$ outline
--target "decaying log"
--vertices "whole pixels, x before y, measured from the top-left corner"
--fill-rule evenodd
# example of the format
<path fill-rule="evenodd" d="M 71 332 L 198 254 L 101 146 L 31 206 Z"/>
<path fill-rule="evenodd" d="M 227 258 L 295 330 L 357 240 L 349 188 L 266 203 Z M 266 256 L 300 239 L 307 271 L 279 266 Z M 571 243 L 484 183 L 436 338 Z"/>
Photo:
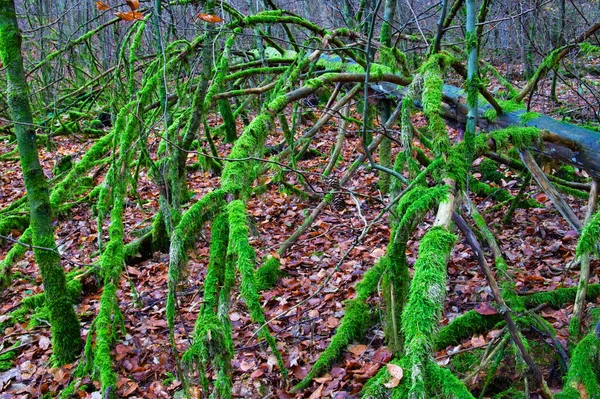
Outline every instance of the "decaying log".
<path fill-rule="evenodd" d="M 595 178 L 600 179 L 600 133 L 583 127 L 559 121 L 548 116 L 540 115 L 529 120 L 524 121 L 522 117 L 526 112 L 522 110 L 507 112 L 490 121 L 484 117 L 484 113 L 490 106 L 480 108 L 478 123 L 479 128 L 485 131 L 490 131 L 505 128 L 511 126 L 530 126 L 539 128 L 543 131 L 541 135 L 544 143 L 543 147 L 532 148 L 532 150 L 557 160 L 582 169 Z M 444 107 L 443 111 L 446 118 L 462 123 L 466 122 L 467 109 L 464 90 L 453 86 L 444 85 L 443 94 Z M 403 98 L 405 89 L 390 83 L 383 82 L 371 86 L 374 90 L 388 97 Z M 417 102 L 417 106 L 421 105 Z"/>

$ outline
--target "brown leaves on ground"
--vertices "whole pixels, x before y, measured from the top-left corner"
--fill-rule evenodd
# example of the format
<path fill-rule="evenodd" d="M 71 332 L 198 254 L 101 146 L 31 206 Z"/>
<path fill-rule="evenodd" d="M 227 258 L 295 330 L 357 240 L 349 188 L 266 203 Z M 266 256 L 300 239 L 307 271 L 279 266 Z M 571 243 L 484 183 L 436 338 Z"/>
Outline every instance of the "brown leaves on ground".
<path fill-rule="evenodd" d="M 344 209 L 326 208 L 311 227 L 281 260 L 286 276 L 274 287 L 262 293 L 262 301 L 270 329 L 275 336 L 291 374 L 291 381 L 282 381 L 274 355 L 259 341 L 245 305 L 238 296 L 233 297 L 229 317 L 235 344 L 233 396 L 247 398 L 275 397 L 290 398 L 289 387 L 305 376 L 330 341 L 344 315 L 344 301 L 355 296 L 354 285 L 385 251 L 390 233 L 387 217 L 375 224 L 370 235 L 351 252 L 349 258 L 337 265 L 364 227 L 364 219 L 372 221 L 382 208 L 375 171 L 362 169 L 348 184 L 357 202 L 347 196 Z M 126 268 L 117 293 L 119 305 L 123 313 L 126 332 L 112 351 L 115 369 L 118 375 L 117 394 L 122 397 L 167 398 L 181 392 L 182 384 L 175 378 L 176 368 L 169 342 L 165 314 L 168 254 L 157 254 L 154 258 Z M 472 197 L 473 201 L 494 231 L 515 278 L 517 291 L 525 293 L 576 285 L 578 271 L 568 270 L 556 277 L 549 269 L 559 267 L 572 260 L 575 241 L 568 226 L 548 203 L 543 209 L 517 210 L 510 225 L 502 226 L 501 219 L 507 209 L 493 209 L 494 199 Z M 13 369 L 0 373 L 0 390 L 16 398 L 28 398 L 62 391 L 72 379 L 73 365 L 51 370 L 47 366 L 51 351 L 48 328 L 44 326 L 28 331 L 27 322 L 8 328 L 0 339 L 0 352 L 20 341 Z M 384 345 L 382 324 L 377 324 L 363 340 L 350 347 L 326 374 L 317 378 L 310 389 L 294 397 L 355 398 L 367 380 L 385 366 L 392 377 L 387 383 L 390 388 L 402 380 L 404 371 L 391 363 L 393 353 Z M 251 197 L 248 204 L 252 246 L 258 250 L 258 259 L 275 252 L 280 244 L 292 234 L 317 204 L 285 194 L 272 182 L 264 195 Z M 493 297 L 470 249 L 464 242 L 458 242 L 448 264 L 448 291 L 443 324 L 472 309 L 486 315 L 495 312 Z M 203 302 L 202 289 L 208 261 L 210 230 L 206 229 L 197 239 L 179 288 L 179 305 L 175 331 L 175 341 L 180 354 L 189 347 L 194 324 Z M 83 263 L 97 261 L 97 226 L 89 205 L 82 201 L 67 216 L 57 219 L 56 235 L 65 256 Z M 142 167 L 137 198 L 128 198 L 124 220 L 127 240 L 133 239 L 133 232 L 149 225 L 158 208 L 158 191 Z M 32 253 L 13 267 L 18 273 L 11 286 L 0 294 L 0 321 L 27 296 L 41 292 L 40 278 Z M 20 168 L 17 160 L 3 162 L 0 202 L 3 208 L 24 195 Z M 76 308 L 82 324 L 82 338 L 86 337 L 99 308 L 100 291 L 97 283 L 86 281 L 83 298 Z M 84 147 L 73 137 L 55 137 L 57 150 L 40 150 L 44 173 L 50 178 L 57 154 L 71 154 L 79 160 L 89 144 Z M 455 354 L 488 345 L 500 332 L 493 330 L 441 351 L 436 355 L 439 364 L 447 364 Z M 188 181 L 195 200 L 219 185 L 219 177 L 209 172 L 194 170 L 189 172 Z M 358 127 L 350 124 L 342 161 L 334 175 L 338 178 L 361 149 Z M 559 340 L 565 338 L 570 307 L 560 310 L 545 308 L 540 313 L 558 330 Z M 331 124 L 321 129 L 314 142 L 322 153 L 329 153 L 338 128 Z M 412 265 L 418 254 L 418 242 L 432 221 L 428 217 L 407 244 L 407 258 Z M 80 398 L 99 398 L 99 383 L 86 378 L 76 383 L 88 388 L 77 392 Z M 320 172 L 328 159 L 317 157 L 299 162 L 298 168 L 311 172 Z M 329 187 L 315 174 L 308 174 L 310 184 L 326 192 Z M 295 175 L 289 172 L 285 177 L 289 183 L 303 190 L 307 186 Z M 583 202 L 569 198 L 576 212 L 580 217 L 585 211 Z M 538 189 L 532 185 L 527 188 L 527 196 L 544 200 Z M 13 144 L 1 142 L 0 154 L 12 150 Z M 503 169 L 507 181 L 519 179 L 513 172 Z M 231 147 L 227 144 L 219 144 L 219 152 L 225 156 Z M 267 144 L 278 144 L 282 136 L 270 136 Z M 382 306 L 378 297 L 369 302 L 373 308 Z M 2 258 L 11 245 L 4 243 L 0 249 Z M 98 172 L 93 183 L 102 184 L 103 174 Z M 109 223 L 105 219 L 102 234 L 105 241 Z M 589 282 L 598 283 L 600 278 L 595 273 Z M 515 195 L 519 184 L 507 188 Z M 148 147 L 154 152 L 158 142 L 151 142 Z M 194 383 L 195 394 L 200 398 L 199 385 Z M 211 125 L 218 126 L 221 120 L 210 119 Z M 422 115 L 416 115 L 415 123 L 422 122 Z M 74 267 L 65 262 L 68 271 Z"/>

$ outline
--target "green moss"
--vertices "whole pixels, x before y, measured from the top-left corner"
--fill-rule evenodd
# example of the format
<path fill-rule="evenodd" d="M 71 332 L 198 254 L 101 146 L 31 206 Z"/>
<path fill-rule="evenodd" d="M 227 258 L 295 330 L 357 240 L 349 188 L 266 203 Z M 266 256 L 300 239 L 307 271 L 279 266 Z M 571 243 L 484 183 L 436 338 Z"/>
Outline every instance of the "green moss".
<path fill-rule="evenodd" d="M 426 188 L 421 186 L 417 186 L 403 196 L 399 202 L 397 208 L 397 212 L 400 218 L 398 226 L 398 229 L 411 229 L 416 226 L 429 210 L 435 205 L 446 200 L 448 193 L 448 188 L 444 185 L 439 185 L 431 188 Z"/>
<path fill-rule="evenodd" d="M 218 105 L 219 111 L 224 121 L 225 137 L 225 142 L 231 143 L 235 141 L 237 137 L 236 126 L 235 121 L 231 107 L 228 99 L 220 99 L 217 101 Z"/>
<path fill-rule="evenodd" d="M 369 379 L 363 387 L 362 394 L 362 399 L 386 399 L 390 398 L 399 399 L 406 399 L 408 396 L 408 382 L 411 378 L 411 365 L 405 356 L 399 359 L 393 359 L 388 363 L 400 366 L 403 370 L 403 378 L 398 386 L 392 389 L 385 387 L 383 384 L 387 383 L 392 378 L 388 371 L 387 367 L 382 367 L 375 377 Z"/>
<path fill-rule="evenodd" d="M 7 279 L 10 274 L 11 270 L 13 264 L 24 256 L 28 248 L 27 245 L 31 245 L 31 229 L 27 228 L 23 233 L 19 239 L 19 243 L 26 244 L 23 245 L 16 243 L 13 246 L 7 253 L 5 257 L 0 264 L 0 271 L 2 274 L 1 279 Z M 6 280 L 5 283 L 9 283 Z"/>
<path fill-rule="evenodd" d="M 499 104 L 502 109 L 503 113 L 508 113 L 523 109 L 525 107 L 520 103 L 513 101 L 501 100 L 497 100 Z M 497 111 L 493 108 L 488 108 L 484 113 L 484 117 L 489 121 L 494 121 L 497 116 Z"/>
<path fill-rule="evenodd" d="M 575 300 L 577 287 L 573 287 L 569 288 L 558 288 L 548 292 L 540 292 L 529 295 L 523 296 L 524 303 L 527 308 L 531 308 L 543 304 L 547 304 L 557 309 L 560 308 L 566 304 Z M 586 298 L 588 301 L 592 301 L 600 295 L 600 284 L 589 284 L 587 291 Z"/>
<path fill-rule="evenodd" d="M 395 47 L 391 48 L 387 46 L 383 45 L 379 48 L 380 58 L 379 60 L 381 64 L 390 68 L 392 73 L 402 72 L 403 75 L 408 76 L 410 75 L 406 55 L 397 48 Z"/>
<path fill-rule="evenodd" d="M 441 350 L 449 346 L 456 345 L 466 338 L 473 336 L 475 334 L 479 334 L 492 329 L 499 323 L 503 321 L 500 315 L 493 315 L 485 316 L 480 314 L 473 310 L 471 310 L 454 319 L 451 323 L 444 327 L 437 333 L 434 346 L 436 350 Z"/>
<path fill-rule="evenodd" d="M 276 356 L 282 375 L 286 376 L 287 372 L 283 360 L 273 337 L 267 329 L 264 313 L 260 302 L 257 285 L 254 277 L 255 269 L 255 253 L 248 241 L 248 231 L 246 209 L 244 202 L 240 200 L 234 200 L 227 205 L 228 220 L 230 229 L 229 236 L 228 256 L 231 256 L 237 259 L 236 264 L 241 277 L 241 294 L 250 312 L 252 321 L 259 325 L 259 336 L 265 339 Z"/>
<path fill-rule="evenodd" d="M 600 338 L 597 338 L 592 331 L 582 339 L 574 349 L 566 379 L 564 396 L 559 396 L 562 398 L 569 398 L 574 385 L 579 389 L 584 388 L 588 398 L 593 398 L 600 397 L 600 387 L 598 379 L 598 370 L 600 370 Z M 581 383 L 583 387 L 578 386 Z"/>
<path fill-rule="evenodd" d="M 202 323 L 197 323 L 194 335 L 194 343 L 184 354 L 182 360 L 188 364 L 196 364 L 200 365 L 201 378 L 206 380 L 205 371 L 209 364 L 213 365 L 215 369 L 215 389 L 213 393 L 215 397 L 224 398 L 230 398 L 232 385 L 231 376 L 231 366 L 230 362 L 233 357 L 233 351 L 230 332 L 227 326 L 228 321 L 219 320 L 216 315 L 208 313 L 198 320 Z"/>
<path fill-rule="evenodd" d="M 264 141 L 269 130 L 273 122 L 273 117 L 268 113 L 261 113 L 249 125 L 235 143 L 231 151 L 229 158 L 236 159 L 241 159 L 257 155 L 263 146 Z M 248 196 L 251 190 L 252 182 L 256 177 L 254 168 L 257 161 L 245 160 L 243 161 L 227 162 L 222 174 L 222 188 L 227 192 L 242 197 Z"/>
<path fill-rule="evenodd" d="M 531 121 L 538 118 L 540 115 L 539 113 L 535 112 L 524 112 L 519 115 L 519 117 L 520 121 L 523 125 L 530 121 Z"/>
<path fill-rule="evenodd" d="M 168 291 L 166 307 L 166 312 L 167 320 L 170 330 L 173 331 L 174 326 L 176 302 L 176 289 L 179 282 L 180 274 L 183 269 L 187 259 L 186 253 L 190 246 L 195 242 L 198 232 L 206 221 L 214 214 L 219 212 L 224 204 L 224 192 L 219 189 L 207 194 L 191 206 L 181 218 L 174 230 L 171 238 L 168 283 Z"/>
<path fill-rule="evenodd" d="M 484 62 L 485 66 L 481 69 L 485 72 L 490 72 L 498 81 L 498 82 L 504 86 L 508 93 L 508 97 L 512 98 L 519 94 L 518 92 L 511 83 L 502 76 L 493 66 L 488 63 Z M 492 119 L 496 118 L 494 116 Z"/>
<path fill-rule="evenodd" d="M 406 354 L 413 366 L 418 370 L 423 370 L 433 348 L 434 338 L 438 328 L 445 295 L 446 273 L 446 261 L 457 238 L 442 227 L 432 227 L 422 239 L 419 248 L 419 255 L 414 267 L 415 272 L 409 288 L 409 297 L 402 316 L 402 327 L 406 340 Z M 409 395 L 425 396 L 425 385 L 423 373 L 417 373 L 412 376 L 411 386 Z"/>
<path fill-rule="evenodd" d="M 11 347 L 6 349 L 16 349 L 14 350 L 8 350 L 3 352 L 0 356 L 0 373 L 11 369 L 14 367 L 13 360 L 18 356 L 17 349 L 21 341 L 16 341 Z"/>
<path fill-rule="evenodd" d="M 207 273 L 204 284 L 204 307 L 216 312 L 219 289 L 223 284 L 225 277 L 225 268 L 228 242 L 229 238 L 229 230 L 227 221 L 227 217 L 223 212 L 215 217 L 212 225 L 211 234 L 210 255 Z"/>
<path fill-rule="evenodd" d="M 539 140 L 539 129 L 535 127 L 511 127 L 494 131 L 488 134 L 479 134 L 475 139 L 475 150 L 477 155 L 491 150 L 489 141 L 492 140 L 495 144 L 495 151 L 505 151 L 511 146 L 513 146 L 520 149 L 529 147 L 534 144 Z"/>
<path fill-rule="evenodd" d="M 376 292 L 378 284 L 382 275 L 388 265 L 383 260 L 386 258 L 381 258 L 375 265 L 367 270 L 364 274 L 362 278 L 356 285 L 355 289 L 357 294 L 356 298 L 357 300 L 366 301 L 369 296 Z"/>
<path fill-rule="evenodd" d="M 583 42 L 579 44 L 580 49 L 583 54 L 583 55 L 590 56 L 595 56 L 600 54 L 600 46 L 592 45 L 591 43 L 587 42 Z"/>
<path fill-rule="evenodd" d="M 596 244 L 600 238 L 600 211 L 597 211 L 586 225 L 583 230 L 579 239 L 576 251 L 577 257 L 587 253 L 591 253 L 595 251 Z"/>
<path fill-rule="evenodd" d="M 426 397 L 431 397 L 439 395 L 441 393 L 443 398 L 470 399 L 474 399 L 474 397 L 469 391 L 465 384 L 449 370 L 441 367 L 432 361 L 427 361 L 428 391 L 431 393 Z"/>
<path fill-rule="evenodd" d="M 261 291 L 273 287 L 282 273 L 280 269 L 280 260 L 276 257 L 269 254 L 263 262 L 262 266 L 256 271 L 255 276 L 258 291 Z"/>
<path fill-rule="evenodd" d="M 500 183 L 503 178 L 505 178 L 504 174 L 500 173 L 498 170 L 498 164 L 489 158 L 485 158 L 479 165 L 479 170 L 481 174 L 481 180 L 488 181 L 496 183 Z"/>
<path fill-rule="evenodd" d="M 430 57 L 423 65 L 420 70 L 423 76 L 422 109 L 427 118 L 429 123 L 428 127 L 433 137 L 433 145 L 435 154 L 440 154 L 446 151 L 450 144 L 447 134 L 446 125 L 441 115 L 442 107 L 442 100 L 443 82 L 442 75 L 451 58 L 443 53 L 438 53 Z"/>
<path fill-rule="evenodd" d="M 460 374 L 464 375 L 472 371 L 479 365 L 482 360 L 483 350 L 481 349 L 475 349 L 468 352 L 462 352 L 457 354 L 451 358 L 450 364 L 453 371 L 460 375 Z"/>

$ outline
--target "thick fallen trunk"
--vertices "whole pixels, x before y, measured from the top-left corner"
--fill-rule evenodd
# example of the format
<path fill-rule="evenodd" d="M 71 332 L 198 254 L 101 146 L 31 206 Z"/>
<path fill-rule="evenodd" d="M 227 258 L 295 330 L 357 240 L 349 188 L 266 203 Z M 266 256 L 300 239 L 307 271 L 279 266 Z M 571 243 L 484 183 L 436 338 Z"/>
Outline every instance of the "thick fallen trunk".
<path fill-rule="evenodd" d="M 565 123 L 544 115 L 540 115 L 525 121 L 522 117 L 526 110 L 519 110 L 503 114 L 490 121 L 483 116 L 489 106 L 480 108 L 478 123 L 479 128 L 486 131 L 495 130 L 512 126 L 532 126 L 543 130 L 542 137 L 544 144 L 543 148 L 532 149 L 549 157 L 582 169 L 595 178 L 600 178 L 600 133 L 576 125 Z M 465 94 L 463 90 L 446 84 L 443 91 L 445 105 L 443 109 L 446 117 L 461 123 L 466 122 L 467 109 L 465 101 Z M 393 96 L 400 99 L 404 96 L 404 88 L 388 83 L 381 83 L 371 86 L 374 90 L 387 96 Z"/>

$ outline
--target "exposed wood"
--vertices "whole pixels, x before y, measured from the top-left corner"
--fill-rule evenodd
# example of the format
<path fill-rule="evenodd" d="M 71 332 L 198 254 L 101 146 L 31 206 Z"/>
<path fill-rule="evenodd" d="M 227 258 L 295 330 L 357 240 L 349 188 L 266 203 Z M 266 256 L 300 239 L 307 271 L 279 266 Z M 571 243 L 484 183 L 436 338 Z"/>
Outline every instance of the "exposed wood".
<path fill-rule="evenodd" d="M 521 158 L 538 184 L 549 197 L 561 214 L 573 229 L 580 231 L 582 227 L 582 224 L 571 208 L 560 194 L 547 178 L 528 150 L 521 151 Z"/>
<path fill-rule="evenodd" d="M 581 334 L 581 323 L 583 316 L 585 305 L 585 299 L 587 291 L 588 282 L 590 275 L 590 253 L 586 253 L 581 256 L 581 268 L 579 284 L 573 310 L 572 319 L 576 320 L 577 334 Z M 588 203 L 588 208 L 586 212 L 585 223 L 587 224 L 594 214 L 597 206 L 598 198 L 598 192 L 600 181 L 594 178 L 590 191 Z M 570 324 L 573 326 L 573 320 Z"/>

